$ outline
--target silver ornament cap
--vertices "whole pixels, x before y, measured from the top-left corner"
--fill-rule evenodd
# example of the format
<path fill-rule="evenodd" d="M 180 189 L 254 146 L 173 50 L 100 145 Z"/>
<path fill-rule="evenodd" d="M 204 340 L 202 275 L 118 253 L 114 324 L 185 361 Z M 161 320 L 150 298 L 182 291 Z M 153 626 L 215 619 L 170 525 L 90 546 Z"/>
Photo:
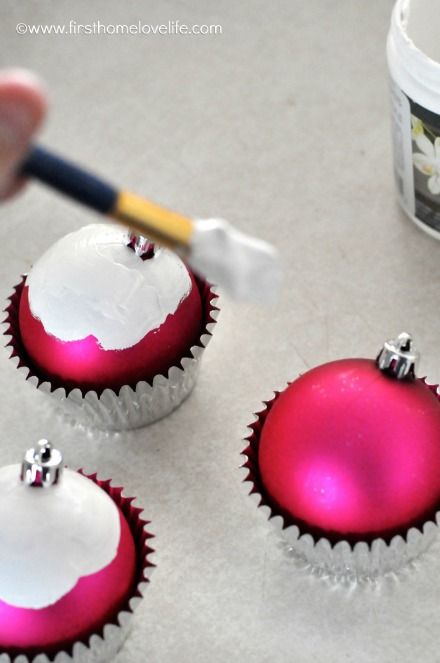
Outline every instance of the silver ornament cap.
<path fill-rule="evenodd" d="M 376 361 L 378 368 L 383 372 L 399 380 L 409 380 L 414 379 L 416 370 L 420 356 L 418 351 L 414 348 L 412 337 L 409 333 L 403 332 L 395 339 L 387 340 L 379 354 Z"/>
<path fill-rule="evenodd" d="M 148 259 L 154 257 L 154 244 L 145 237 L 137 234 L 133 232 L 129 232 L 127 245 L 134 251 L 137 256 L 143 259 Z"/>
<path fill-rule="evenodd" d="M 63 469 L 63 457 L 60 451 L 54 448 L 48 440 L 42 439 L 35 448 L 28 449 L 25 454 L 21 468 L 21 479 L 26 485 L 46 488 L 59 482 Z"/>

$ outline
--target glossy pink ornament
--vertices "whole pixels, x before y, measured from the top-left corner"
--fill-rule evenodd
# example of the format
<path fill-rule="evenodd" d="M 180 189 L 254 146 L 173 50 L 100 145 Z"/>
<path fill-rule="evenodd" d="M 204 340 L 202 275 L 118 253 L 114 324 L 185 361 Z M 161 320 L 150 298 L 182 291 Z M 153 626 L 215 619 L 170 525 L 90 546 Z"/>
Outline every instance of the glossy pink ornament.
<path fill-rule="evenodd" d="M 331 539 L 370 540 L 379 536 L 386 538 L 433 517 L 440 504 L 440 402 L 434 391 L 423 380 L 401 380 L 380 371 L 375 362 L 367 359 L 346 359 L 322 365 L 307 372 L 288 386 L 273 402 L 263 424 L 258 449 L 258 467 L 267 502 L 289 522 L 299 524 L 302 529 Z"/>

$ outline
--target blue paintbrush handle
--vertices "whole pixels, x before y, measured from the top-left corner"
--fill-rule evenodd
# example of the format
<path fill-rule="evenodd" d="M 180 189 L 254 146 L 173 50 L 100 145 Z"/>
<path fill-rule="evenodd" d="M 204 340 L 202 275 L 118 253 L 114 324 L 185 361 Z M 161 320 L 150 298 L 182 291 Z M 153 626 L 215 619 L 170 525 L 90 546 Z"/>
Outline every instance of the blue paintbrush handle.
<path fill-rule="evenodd" d="M 21 171 L 25 176 L 35 178 L 83 204 L 103 214 L 110 214 L 115 207 L 118 195 L 118 191 L 113 187 L 85 170 L 41 147 L 33 146 L 22 165 Z"/>

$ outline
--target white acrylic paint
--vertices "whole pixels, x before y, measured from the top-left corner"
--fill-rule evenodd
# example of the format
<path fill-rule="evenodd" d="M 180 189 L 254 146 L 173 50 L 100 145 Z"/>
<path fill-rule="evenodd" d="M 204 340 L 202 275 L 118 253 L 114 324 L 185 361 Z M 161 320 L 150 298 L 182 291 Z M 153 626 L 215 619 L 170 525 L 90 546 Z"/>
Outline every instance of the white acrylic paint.
<path fill-rule="evenodd" d="M 429 58 L 440 63 L 440 45 L 439 40 L 440 20 L 439 5 L 438 0 L 411 0 L 407 5 L 407 34 L 413 45 Z"/>
<path fill-rule="evenodd" d="M 65 469 L 61 481 L 57 484 L 45 489 L 28 486 L 20 480 L 21 465 L 11 465 L 0 468 L 0 600 L 17 607 L 39 609 L 52 605 L 74 588 L 80 578 L 98 572 L 112 562 L 116 555 L 120 539 L 120 518 L 118 508 L 106 492 L 99 488 L 95 483 L 76 472 Z"/>
<path fill-rule="evenodd" d="M 411 219 L 428 233 L 440 239 L 440 26 L 440 9 L 438 0 L 397 0 L 393 12 L 387 44 L 387 53 L 391 84 L 394 159 L 395 176 L 400 204 Z"/>
<path fill-rule="evenodd" d="M 185 266 L 178 256 L 165 249 L 158 249 L 154 257 L 143 261 L 127 246 L 127 232 L 119 226 L 108 224 L 91 224 L 65 236 L 55 243 L 34 265 L 27 279 L 31 313 L 42 322 L 46 332 L 63 341 L 77 341 L 93 335 L 105 350 L 121 350 L 135 345 L 149 332 L 159 327 L 169 315 L 174 313 L 182 300 L 188 295 L 191 289 L 191 279 Z"/>
<path fill-rule="evenodd" d="M 278 254 L 275 248 L 266 242 L 244 234 L 237 230 L 227 222 L 221 219 L 194 220 L 195 227 L 191 239 L 191 250 L 187 261 L 195 271 L 205 276 L 211 283 L 222 286 L 233 296 L 240 299 L 268 301 L 274 301 L 278 294 L 281 283 L 281 273 Z"/>

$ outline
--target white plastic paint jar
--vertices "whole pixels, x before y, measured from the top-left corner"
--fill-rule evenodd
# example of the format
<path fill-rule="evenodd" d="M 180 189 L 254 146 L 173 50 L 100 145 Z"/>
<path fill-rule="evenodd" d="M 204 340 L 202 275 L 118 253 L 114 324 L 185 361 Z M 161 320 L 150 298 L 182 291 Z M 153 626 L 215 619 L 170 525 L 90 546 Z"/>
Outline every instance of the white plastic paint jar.
<path fill-rule="evenodd" d="M 394 166 L 399 202 L 406 213 L 416 224 L 435 237 L 440 238 L 440 0 L 397 0 L 393 11 L 387 45 L 387 55 L 391 81 L 391 89 Z"/>

